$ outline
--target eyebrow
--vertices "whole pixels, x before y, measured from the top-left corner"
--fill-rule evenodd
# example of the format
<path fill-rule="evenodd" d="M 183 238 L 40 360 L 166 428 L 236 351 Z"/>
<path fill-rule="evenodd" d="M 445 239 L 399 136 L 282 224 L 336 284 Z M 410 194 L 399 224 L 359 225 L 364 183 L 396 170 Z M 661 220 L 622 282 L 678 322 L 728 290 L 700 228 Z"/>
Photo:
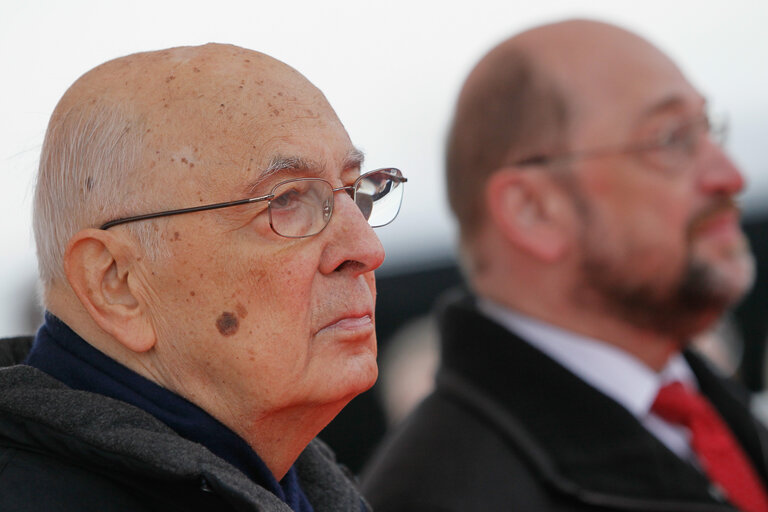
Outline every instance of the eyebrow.
<path fill-rule="evenodd" d="M 249 194 L 255 193 L 262 184 L 269 179 L 277 174 L 283 173 L 313 175 L 321 175 L 326 167 L 324 163 L 297 156 L 286 156 L 277 154 L 273 157 L 268 165 L 259 175 L 255 180 L 248 185 L 247 190 Z M 361 168 L 364 161 L 364 153 L 360 150 L 356 148 L 352 148 L 347 153 L 342 164 L 342 170 Z"/>
<path fill-rule="evenodd" d="M 667 111 L 677 109 L 685 106 L 686 100 L 681 96 L 674 94 L 665 98 L 646 109 L 640 116 L 640 122 L 648 119 L 656 115 L 665 113 Z M 699 96 L 702 105 L 706 110 L 707 102 L 705 98 Z"/>

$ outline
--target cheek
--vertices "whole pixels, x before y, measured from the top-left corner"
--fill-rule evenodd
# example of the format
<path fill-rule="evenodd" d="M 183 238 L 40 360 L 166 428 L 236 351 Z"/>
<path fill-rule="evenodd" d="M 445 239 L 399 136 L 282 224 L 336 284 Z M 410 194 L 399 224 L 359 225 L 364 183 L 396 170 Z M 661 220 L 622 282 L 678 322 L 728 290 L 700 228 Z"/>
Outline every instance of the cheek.
<path fill-rule="evenodd" d="M 584 199 L 593 218 L 610 227 L 611 236 L 624 238 L 623 244 L 640 249 L 641 245 L 652 243 L 665 244 L 669 247 L 679 246 L 687 239 L 687 231 L 693 209 L 694 194 L 691 181 L 681 177 L 663 175 L 642 165 L 630 162 L 624 162 L 628 168 L 602 167 L 584 179 L 583 186 L 586 190 Z M 665 247 L 658 247 L 662 252 Z"/>
<path fill-rule="evenodd" d="M 685 211 L 675 205 L 649 204 L 642 207 L 635 215 L 630 224 L 631 228 L 629 236 L 644 242 L 659 244 L 656 249 L 662 252 L 666 249 L 670 249 L 684 245 L 688 237 L 688 231 L 689 217 Z"/>
<path fill-rule="evenodd" d="M 308 331 L 315 277 L 317 273 L 317 265 L 305 252 L 283 250 L 270 255 L 262 254 L 248 259 L 239 265 L 239 271 L 228 277 L 231 284 L 231 292 L 222 296 L 222 306 L 236 314 L 240 320 L 241 329 L 247 329 L 244 334 L 256 339 L 284 337 L 292 333 L 303 333 Z"/>
<path fill-rule="evenodd" d="M 589 219 L 584 225 L 586 245 L 585 250 L 589 252 L 591 257 L 623 275 L 622 279 L 631 282 L 646 282 L 650 280 L 674 280 L 687 265 L 690 249 L 687 239 L 687 229 L 688 219 L 683 209 L 673 204 L 661 204 L 653 205 L 646 202 L 629 200 L 623 204 L 596 205 L 590 212 Z"/>
<path fill-rule="evenodd" d="M 301 303 L 306 301 L 317 273 L 318 263 L 309 252 L 282 250 L 268 255 L 260 254 L 243 262 L 241 276 L 242 281 L 238 285 L 242 292 L 251 297 L 265 302 L 264 307 L 274 306 L 273 309 L 290 308 L 289 303 Z M 291 314 L 297 314 L 296 309 L 285 312 Z"/>
<path fill-rule="evenodd" d="M 610 211 L 601 212 L 603 218 L 614 224 L 613 231 L 623 238 L 623 243 L 634 251 L 663 253 L 668 251 L 679 252 L 687 250 L 688 227 L 691 219 L 691 205 L 682 190 L 670 183 L 668 188 L 660 187 L 638 187 L 634 190 L 627 190 L 610 203 Z"/>
<path fill-rule="evenodd" d="M 171 231 L 170 256 L 156 262 L 150 276 L 152 283 L 151 302 L 166 335 L 177 337 L 184 325 L 184 336 L 195 335 L 230 341 L 236 339 L 265 340 L 284 336 L 289 332 L 307 332 L 313 286 L 318 266 L 318 256 L 309 244 L 295 243 L 276 243 L 270 240 L 242 240 L 240 236 L 197 244 L 187 232 L 176 229 Z"/>

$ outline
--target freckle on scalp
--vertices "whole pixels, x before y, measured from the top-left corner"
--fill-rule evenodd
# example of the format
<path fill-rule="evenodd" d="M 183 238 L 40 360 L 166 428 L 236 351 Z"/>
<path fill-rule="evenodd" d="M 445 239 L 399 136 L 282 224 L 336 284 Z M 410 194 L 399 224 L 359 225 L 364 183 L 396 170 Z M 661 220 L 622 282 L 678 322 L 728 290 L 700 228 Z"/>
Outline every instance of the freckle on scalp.
<path fill-rule="evenodd" d="M 237 317 L 234 313 L 230 312 L 223 312 L 216 321 L 216 326 L 221 335 L 226 337 L 233 335 L 238 331 L 239 325 L 239 321 Z"/>

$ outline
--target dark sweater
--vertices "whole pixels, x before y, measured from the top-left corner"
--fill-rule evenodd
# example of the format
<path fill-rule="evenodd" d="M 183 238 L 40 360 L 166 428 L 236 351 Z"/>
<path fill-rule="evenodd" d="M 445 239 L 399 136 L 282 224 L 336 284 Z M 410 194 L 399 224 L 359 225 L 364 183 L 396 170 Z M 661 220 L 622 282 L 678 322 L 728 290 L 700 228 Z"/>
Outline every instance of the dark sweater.
<path fill-rule="evenodd" d="M 101 394 L 133 405 L 151 414 L 188 440 L 198 443 L 239 469 L 258 484 L 272 492 L 297 512 L 312 512 L 312 508 L 302 490 L 297 479 L 295 467 L 291 467 L 281 482 L 277 481 L 261 459 L 244 440 L 196 405 L 166 389 L 159 386 L 115 361 L 91 346 L 54 315 L 47 313 L 43 324 L 38 331 L 32 348 L 24 363 L 41 370 L 74 389 Z"/>

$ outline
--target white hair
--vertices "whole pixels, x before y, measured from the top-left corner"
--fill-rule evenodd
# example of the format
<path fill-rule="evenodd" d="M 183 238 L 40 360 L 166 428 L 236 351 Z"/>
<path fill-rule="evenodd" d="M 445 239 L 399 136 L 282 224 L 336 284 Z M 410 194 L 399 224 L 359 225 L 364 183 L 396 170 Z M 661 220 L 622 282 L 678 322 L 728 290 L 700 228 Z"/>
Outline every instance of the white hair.
<path fill-rule="evenodd" d="M 147 205 L 143 194 L 129 194 L 129 183 L 138 181 L 143 161 L 143 122 L 124 104 L 98 101 L 78 104 L 62 112 L 55 112 L 50 121 L 42 149 L 33 208 L 33 222 L 38 258 L 39 274 L 44 293 L 55 281 L 64 280 L 63 259 L 67 244 L 76 233 L 85 228 L 95 228 L 107 221 L 123 215 L 135 213 Z M 149 235 L 151 224 L 141 222 L 125 226 L 145 249 L 149 258 L 157 257 L 155 238 Z"/>

